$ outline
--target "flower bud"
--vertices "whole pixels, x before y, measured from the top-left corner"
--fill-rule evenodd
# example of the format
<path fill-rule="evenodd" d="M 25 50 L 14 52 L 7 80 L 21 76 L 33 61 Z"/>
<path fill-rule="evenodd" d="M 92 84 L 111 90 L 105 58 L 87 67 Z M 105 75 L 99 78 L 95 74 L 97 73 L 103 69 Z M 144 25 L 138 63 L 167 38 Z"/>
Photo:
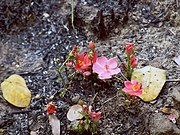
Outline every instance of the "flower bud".
<path fill-rule="evenodd" d="M 121 62 L 120 64 L 122 68 L 123 68 L 126 72 L 127 68 L 125 64 L 126 63 Z"/>
<path fill-rule="evenodd" d="M 86 77 L 90 75 L 92 73 L 88 71 L 87 71 L 83 73 L 83 76 Z"/>
<path fill-rule="evenodd" d="M 83 113 L 84 112 L 88 112 L 88 106 L 87 105 L 83 105 L 82 108 Z"/>
<path fill-rule="evenodd" d="M 90 41 L 89 44 L 89 48 L 92 50 L 96 49 L 95 48 L 95 43 L 92 41 Z"/>
<path fill-rule="evenodd" d="M 80 120 L 79 123 L 81 126 L 84 126 L 85 124 L 83 120 Z"/>
<path fill-rule="evenodd" d="M 100 118 L 102 113 L 101 112 L 97 112 L 97 113 L 93 111 L 93 113 L 92 111 L 90 118 L 91 116 L 92 120 L 97 121 L 99 121 Z"/>
<path fill-rule="evenodd" d="M 72 53 L 74 56 L 77 52 L 77 45 L 74 45 L 73 50 L 72 48 Z"/>
<path fill-rule="evenodd" d="M 134 44 L 132 43 L 127 43 L 126 46 L 125 51 L 127 55 L 131 55 L 133 53 L 134 49 Z"/>
<path fill-rule="evenodd" d="M 138 61 L 136 57 L 135 56 L 131 56 L 130 63 L 131 67 L 133 68 L 137 67 L 138 63 Z"/>
<path fill-rule="evenodd" d="M 66 66 L 71 67 L 72 66 L 72 62 L 73 61 L 69 60 L 68 61 L 66 64 Z"/>

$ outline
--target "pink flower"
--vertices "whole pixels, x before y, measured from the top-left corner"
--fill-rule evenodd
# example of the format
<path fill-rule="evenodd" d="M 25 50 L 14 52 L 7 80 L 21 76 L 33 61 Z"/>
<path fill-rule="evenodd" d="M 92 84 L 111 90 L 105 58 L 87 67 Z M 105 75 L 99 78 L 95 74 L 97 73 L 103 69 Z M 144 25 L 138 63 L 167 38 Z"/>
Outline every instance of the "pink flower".
<path fill-rule="evenodd" d="M 133 53 L 134 49 L 134 44 L 132 43 L 127 43 L 125 49 L 126 54 L 131 55 Z"/>
<path fill-rule="evenodd" d="M 126 87 L 122 89 L 123 91 L 131 95 L 138 96 L 140 96 L 142 93 L 143 88 L 140 86 L 142 85 L 137 82 L 139 81 L 133 80 L 131 81 L 126 81 L 124 82 L 125 86 Z"/>
<path fill-rule="evenodd" d="M 118 69 L 117 67 L 117 63 L 116 58 L 112 58 L 108 60 L 107 59 L 106 57 L 102 56 L 98 58 L 97 59 L 96 61 L 93 65 L 93 72 L 97 73 L 99 78 L 102 79 L 108 79 L 112 77 L 112 75 L 118 74 L 120 71 L 119 67 Z"/>
<path fill-rule="evenodd" d="M 99 121 L 100 118 L 102 113 L 101 112 L 97 112 L 97 113 L 93 111 L 92 111 L 90 115 L 90 118 L 91 116 L 92 120 L 97 121 Z"/>
<path fill-rule="evenodd" d="M 137 67 L 138 63 L 138 61 L 136 57 L 135 56 L 131 56 L 130 63 L 131 67 L 133 68 Z"/>
<path fill-rule="evenodd" d="M 91 62 L 88 56 L 87 52 L 80 54 L 76 57 L 77 64 L 75 66 L 75 70 L 81 71 L 86 70 L 88 70 L 90 65 L 91 65 Z"/>

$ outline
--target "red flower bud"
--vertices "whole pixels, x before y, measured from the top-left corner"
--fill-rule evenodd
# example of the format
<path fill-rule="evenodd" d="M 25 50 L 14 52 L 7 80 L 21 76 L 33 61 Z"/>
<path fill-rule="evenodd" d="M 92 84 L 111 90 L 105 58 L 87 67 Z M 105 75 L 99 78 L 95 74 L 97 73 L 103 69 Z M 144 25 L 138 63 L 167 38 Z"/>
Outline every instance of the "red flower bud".
<path fill-rule="evenodd" d="M 84 126 L 85 124 L 83 120 L 80 120 L 79 123 L 81 126 Z"/>
<path fill-rule="evenodd" d="M 121 62 L 120 64 L 122 68 L 123 68 L 126 72 L 127 68 L 125 64 L 126 63 Z"/>
<path fill-rule="evenodd" d="M 88 112 L 88 106 L 87 105 L 83 105 L 82 108 L 83 113 L 84 112 Z"/>
<path fill-rule="evenodd" d="M 134 44 L 132 43 L 127 43 L 126 46 L 125 50 L 126 54 L 131 55 L 133 53 L 134 49 Z"/>
<path fill-rule="evenodd" d="M 133 68 L 137 67 L 138 63 L 138 61 L 136 57 L 135 56 L 131 56 L 130 63 L 131 67 Z"/>
<path fill-rule="evenodd" d="M 86 77 L 92 74 L 90 73 L 92 72 L 87 71 L 83 73 L 83 76 Z"/>
<path fill-rule="evenodd" d="M 91 115 L 92 120 L 97 121 L 99 121 L 100 118 L 102 113 L 101 112 L 97 112 L 97 113 L 93 111 L 92 110 L 90 117 Z"/>
<path fill-rule="evenodd" d="M 68 61 L 66 64 L 66 66 L 71 67 L 72 66 L 72 62 L 73 61 L 69 60 Z"/>
<path fill-rule="evenodd" d="M 96 49 L 95 48 L 95 43 L 92 41 L 90 41 L 89 44 L 89 48 L 92 50 Z"/>
<path fill-rule="evenodd" d="M 72 48 L 72 53 L 74 56 L 77 52 L 77 45 L 74 45 L 73 50 Z"/>

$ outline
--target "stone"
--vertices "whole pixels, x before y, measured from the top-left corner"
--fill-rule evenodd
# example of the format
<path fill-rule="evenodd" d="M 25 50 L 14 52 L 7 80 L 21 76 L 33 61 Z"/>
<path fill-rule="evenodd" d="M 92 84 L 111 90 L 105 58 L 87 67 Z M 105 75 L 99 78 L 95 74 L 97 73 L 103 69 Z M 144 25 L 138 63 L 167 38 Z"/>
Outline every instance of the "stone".
<path fill-rule="evenodd" d="M 180 102 L 180 88 L 178 91 L 178 87 L 174 87 L 173 91 L 171 95 L 175 101 L 176 100 L 178 102 Z"/>
<path fill-rule="evenodd" d="M 72 98 L 72 102 L 74 103 L 78 103 L 79 99 L 80 99 L 80 95 L 79 94 L 77 95 Z"/>
<path fill-rule="evenodd" d="M 153 135 L 171 135 L 169 134 L 173 135 L 177 135 L 180 134 L 180 129 L 173 123 L 168 119 L 168 115 L 164 115 L 160 113 L 156 113 L 152 115 L 152 118 L 150 118 L 150 124 L 149 126 L 150 130 L 150 134 Z"/>

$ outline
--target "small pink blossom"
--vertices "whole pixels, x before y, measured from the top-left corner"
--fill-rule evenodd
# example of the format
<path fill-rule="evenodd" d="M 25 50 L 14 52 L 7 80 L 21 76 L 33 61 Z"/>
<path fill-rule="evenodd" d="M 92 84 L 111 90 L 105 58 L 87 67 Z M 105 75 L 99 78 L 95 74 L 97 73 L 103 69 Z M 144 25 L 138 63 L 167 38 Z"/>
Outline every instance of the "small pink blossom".
<path fill-rule="evenodd" d="M 122 89 L 123 91 L 131 95 L 138 96 L 140 96 L 142 93 L 143 88 L 142 88 L 141 84 L 138 83 L 138 81 L 134 80 L 130 81 L 126 81 L 124 82 L 125 86 L 126 87 Z"/>
<path fill-rule="evenodd" d="M 132 43 L 127 43 L 125 49 L 126 54 L 131 55 L 133 53 L 134 49 L 134 44 Z"/>
<path fill-rule="evenodd" d="M 116 58 L 112 58 L 108 60 L 106 57 L 102 56 L 98 58 L 97 59 L 96 61 L 93 65 L 93 72 L 97 73 L 99 78 L 102 79 L 110 79 L 112 76 L 113 75 L 117 74 L 121 71 L 119 70 L 121 69 L 117 68 L 117 62 Z"/>
<path fill-rule="evenodd" d="M 97 112 L 97 113 L 93 111 L 92 111 L 90 115 L 90 118 L 91 116 L 92 120 L 97 121 L 99 121 L 100 118 L 102 113 L 101 112 Z"/>
<path fill-rule="evenodd" d="M 138 61 L 136 57 L 135 56 L 131 56 L 130 64 L 132 68 L 133 68 L 137 67 L 138 63 Z"/>

